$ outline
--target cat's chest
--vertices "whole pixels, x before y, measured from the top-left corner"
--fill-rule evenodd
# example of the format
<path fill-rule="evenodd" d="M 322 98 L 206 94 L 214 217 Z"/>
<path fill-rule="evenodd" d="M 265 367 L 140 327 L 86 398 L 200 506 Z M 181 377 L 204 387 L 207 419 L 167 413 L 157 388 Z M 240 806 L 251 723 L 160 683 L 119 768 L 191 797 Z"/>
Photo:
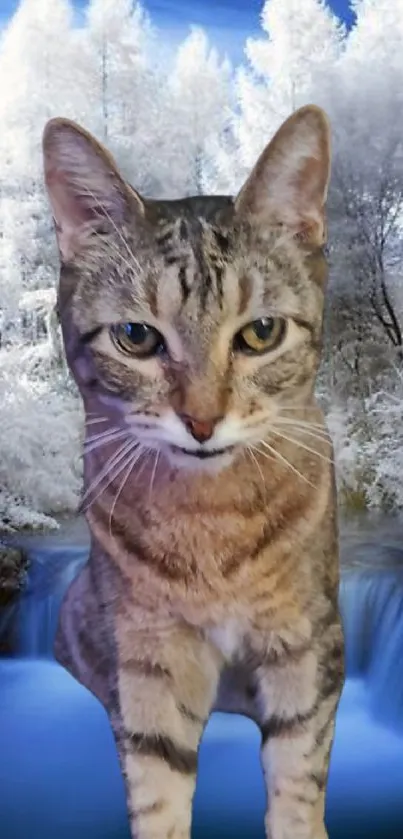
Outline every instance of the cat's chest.
<path fill-rule="evenodd" d="M 301 648 L 310 643 L 312 636 L 312 623 L 308 614 L 302 614 L 299 609 L 291 610 L 284 610 L 280 607 L 276 615 L 266 616 L 266 620 L 255 623 L 247 614 L 232 617 L 222 620 L 220 624 L 212 625 L 204 629 L 204 636 L 221 654 L 226 664 L 243 663 L 265 659 L 280 660 L 286 651 L 294 648 Z"/>
<path fill-rule="evenodd" d="M 235 512 L 188 515 L 176 510 L 172 516 L 149 516 L 145 522 L 134 518 L 119 532 L 119 538 L 111 539 L 106 528 L 94 521 L 93 527 L 99 534 L 98 539 L 124 583 L 124 590 L 135 609 L 140 608 L 167 618 L 172 617 L 198 627 L 213 627 L 212 636 L 227 659 L 238 645 L 240 636 L 239 621 L 254 620 L 263 606 L 277 609 L 284 592 L 294 589 L 296 574 L 284 574 L 283 558 L 289 553 L 288 537 L 284 531 L 267 534 L 267 515 L 258 511 L 248 516 L 242 516 Z M 276 585 L 281 574 L 281 586 Z"/>
<path fill-rule="evenodd" d="M 226 662 L 232 662 L 239 652 L 244 642 L 245 637 L 247 633 L 247 627 L 246 623 L 238 618 L 231 618 L 224 621 L 219 625 L 209 627 L 205 629 L 204 633 L 205 637 L 215 648 L 219 650 Z"/>
<path fill-rule="evenodd" d="M 192 515 L 177 513 L 159 521 L 142 531 L 142 539 L 146 541 L 149 552 L 157 561 L 169 556 L 181 568 L 189 581 L 192 576 L 202 585 L 203 579 L 211 585 L 213 580 L 217 578 L 229 580 L 235 567 L 246 564 L 255 550 L 265 526 L 266 518 L 264 513 L 258 512 L 247 517 L 231 510 L 219 513 L 196 513 Z"/>

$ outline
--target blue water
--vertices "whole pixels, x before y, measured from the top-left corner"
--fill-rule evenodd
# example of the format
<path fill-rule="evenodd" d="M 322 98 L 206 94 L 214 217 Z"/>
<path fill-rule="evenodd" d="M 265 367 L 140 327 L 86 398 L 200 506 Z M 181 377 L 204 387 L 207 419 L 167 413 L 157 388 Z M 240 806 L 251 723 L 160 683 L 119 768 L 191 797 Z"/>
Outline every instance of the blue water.
<path fill-rule="evenodd" d="M 28 589 L 18 608 L 7 616 L 17 624 L 18 657 L 0 661 L 0 838 L 6 839 L 129 839 L 124 792 L 115 748 L 106 713 L 97 700 L 49 657 L 61 596 L 87 556 L 87 547 L 39 546 L 32 551 L 32 567 Z M 343 575 L 340 599 L 346 635 L 348 677 L 338 712 L 327 799 L 327 823 L 331 839 L 403 839 L 403 577 L 403 526 L 393 544 L 385 544 L 380 535 L 372 533 L 370 541 L 350 540 L 345 547 L 357 561 L 357 567 Z M 194 811 L 194 839 L 256 839 L 263 839 L 264 790 L 259 760 L 260 735 L 252 723 L 244 718 L 215 714 L 208 725 L 200 752 L 200 767 Z"/>

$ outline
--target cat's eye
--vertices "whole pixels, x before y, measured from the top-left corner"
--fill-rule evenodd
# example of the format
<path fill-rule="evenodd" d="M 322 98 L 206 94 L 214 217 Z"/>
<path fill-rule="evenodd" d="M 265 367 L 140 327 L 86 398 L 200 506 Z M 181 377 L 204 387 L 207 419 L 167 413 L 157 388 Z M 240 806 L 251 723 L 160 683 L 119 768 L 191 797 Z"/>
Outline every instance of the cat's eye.
<path fill-rule="evenodd" d="M 121 323 L 113 325 L 110 329 L 110 335 L 113 342 L 120 351 L 135 357 L 143 359 L 162 354 L 166 351 L 166 347 L 164 339 L 160 332 L 152 326 L 142 322 L 136 322 L 132 323 Z"/>
<path fill-rule="evenodd" d="M 253 321 L 245 326 L 234 336 L 233 347 L 235 351 L 247 354 L 254 355 L 264 354 L 277 348 L 285 337 L 287 323 L 285 319 L 280 317 L 265 317 Z"/>

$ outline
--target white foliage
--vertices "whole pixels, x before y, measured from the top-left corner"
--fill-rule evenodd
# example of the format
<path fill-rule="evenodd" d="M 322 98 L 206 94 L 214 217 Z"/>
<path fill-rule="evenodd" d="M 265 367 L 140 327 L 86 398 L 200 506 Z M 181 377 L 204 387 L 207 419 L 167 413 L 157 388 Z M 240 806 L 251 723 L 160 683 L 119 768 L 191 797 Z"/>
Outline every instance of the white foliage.
<path fill-rule="evenodd" d="M 351 427 L 352 423 L 351 408 L 351 404 L 348 406 L 335 403 L 330 405 L 326 413 L 326 421 L 334 447 L 336 470 L 336 476 L 338 488 L 341 493 L 346 490 L 353 491 L 357 489 L 357 474 L 359 459 L 359 444 L 353 436 Z"/>
<path fill-rule="evenodd" d="M 21 333 L 26 340 L 37 340 L 41 337 L 47 337 L 50 342 L 55 341 L 55 334 L 53 314 L 56 303 L 56 292 L 54 287 L 26 291 L 20 296 L 18 305 L 20 317 Z"/>
<path fill-rule="evenodd" d="M 350 59 L 360 65 L 367 63 L 370 55 L 370 72 L 375 76 L 376 71 L 385 71 L 384 63 L 386 58 L 393 71 L 400 74 L 402 56 L 401 52 L 403 36 L 403 11 L 402 0 L 352 0 L 351 5 L 357 16 L 356 24 L 351 33 L 348 40 L 348 50 Z"/>
<path fill-rule="evenodd" d="M 403 1 L 399 0 L 383 3 L 361 0 L 354 4 L 358 17 L 339 61 L 329 68 L 325 82 L 321 79 L 317 86 L 317 101 L 328 109 L 333 129 L 333 179 L 329 198 L 330 208 L 330 239 L 332 247 L 334 307 L 344 304 L 350 320 L 355 318 L 354 330 L 360 332 L 359 309 L 363 325 L 371 317 L 376 327 L 382 326 L 381 335 L 391 354 L 402 349 L 402 285 L 403 252 L 402 241 L 403 189 Z M 398 323 L 393 323 L 388 302 L 392 304 Z M 368 335 L 371 331 L 366 325 L 362 331 Z"/>
<path fill-rule="evenodd" d="M 34 179 L 39 176 L 41 166 L 40 155 L 41 133 L 44 122 L 58 113 L 60 108 L 66 110 L 73 92 L 71 80 L 73 61 L 69 34 L 73 18 L 73 10 L 69 0 L 22 0 L 3 37 L 0 58 L 0 77 L 11 81 L 1 85 L 0 104 L 0 116 L 2 124 L 0 139 L 0 160 L 6 158 L 14 177 L 18 174 L 31 175 Z"/>
<path fill-rule="evenodd" d="M 403 409 L 403 376 L 399 370 L 395 370 L 395 375 L 391 381 L 388 391 L 382 390 L 375 393 L 366 400 L 366 409 L 367 421 L 369 426 L 363 446 L 363 458 L 370 467 L 370 473 L 366 489 L 369 506 L 376 507 L 403 508 L 403 425 L 401 420 Z"/>
<path fill-rule="evenodd" d="M 177 196 L 202 193 L 206 176 L 205 167 L 211 145 L 217 138 L 222 136 L 231 119 L 231 66 L 227 60 L 221 61 L 215 49 L 211 48 L 206 35 L 201 29 L 195 27 L 178 49 L 173 69 L 168 81 L 166 94 L 168 101 L 167 115 L 175 127 L 175 134 L 168 130 L 166 134 L 170 149 L 165 159 L 172 175 L 171 197 Z M 182 161 L 180 174 L 175 164 L 178 160 Z"/>
<path fill-rule="evenodd" d="M 298 107 L 310 101 L 315 83 L 338 58 L 342 48 L 344 31 L 338 19 L 331 12 L 324 0 L 306 0 L 302 3 L 297 0 L 266 0 L 261 15 L 263 37 L 247 39 L 245 51 L 249 67 L 239 69 L 237 77 L 238 94 L 241 113 L 237 125 L 237 130 L 242 164 L 251 168 L 261 150 L 283 121 Z"/>
<path fill-rule="evenodd" d="M 0 350 L 0 394 L 1 416 L 0 455 L 0 520 L 8 527 L 56 525 L 55 516 L 68 512 L 74 513 L 78 505 L 82 474 L 80 454 L 83 434 L 83 414 L 79 398 L 66 387 L 65 376 L 55 367 L 51 349 L 46 341 L 31 348 L 20 347 Z"/>
<path fill-rule="evenodd" d="M 80 49 L 77 53 L 76 73 L 85 104 L 77 118 L 105 144 L 116 157 L 122 170 L 127 176 L 135 179 L 138 188 L 143 189 L 148 186 L 148 174 L 153 148 L 153 124 L 155 120 L 155 110 L 158 106 L 160 89 L 151 66 L 151 53 L 153 41 L 153 32 L 148 18 L 140 4 L 131 0 L 90 0 L 86 13 L 86 25 L 80 33 Z"/>
<path fill-rule="evenodd" d="M 403 472 L 403 426 L 401 422 L 403 407 L 403 375 L 396 368 L 388 382 L 388 390 L 378 389 L 366 398 L 350 398 L 342 404 L 339 400 L 333 401 L 327 393 L 326 421 L 334 444 L 337 481 L 341 502 L 347 499 L 354 507 L 357 503 L 372 508 L 403 509 L 403 485 L 401 477 Z"/>
<path fill-rule="evenodd" d="M 46 316 L 54 306 L 56 302 L 56 289 L 52 288 L 42 288 L 34 290 L 30 290 L 26 291 L 20 296 L 19 303 L 20 308 L 28 312 L 32 312 L 38 315 Z"/>

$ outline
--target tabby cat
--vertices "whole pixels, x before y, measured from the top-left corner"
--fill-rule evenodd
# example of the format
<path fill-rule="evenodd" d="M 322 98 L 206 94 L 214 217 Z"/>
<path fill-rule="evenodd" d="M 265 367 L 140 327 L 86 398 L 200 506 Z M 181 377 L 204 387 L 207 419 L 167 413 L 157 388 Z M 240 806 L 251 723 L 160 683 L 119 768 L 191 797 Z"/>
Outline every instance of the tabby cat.
<path fill-rule="evenodd" d="M 243 713 L 256 722 L 262 733 L 261 755 L 267 790 L 266 836 L 270 839 L 325 839 L 324 802 L 335 715 L 343 680 L 343 643 L 338 608 L 338 542 L 332 446 L 313 393 L 320 356 L 326 275 L 324 210 L 330 170 L 330 138 L 327 117 L 318 107 L 308 105 L 291 115 L 267 146 L 237 197 L 190 197 L 179 200 L 147 200 L 123 179 L 109 153 L 87 131 L 65 118 L 51 119 L 43 136 L 45 179 L 55 224 L 61 264 L 58 304 L 67 359 L 80 391 L 86 412 L 83 507 L 91 533 L 90 561 L 69 588 L 62 607 L 55 652 L 58 660 L 100 699 L 110 719 L 125 780 L 132 836 L 138 839 L 189 839 L 200 738 L 212 710 Z"/>

